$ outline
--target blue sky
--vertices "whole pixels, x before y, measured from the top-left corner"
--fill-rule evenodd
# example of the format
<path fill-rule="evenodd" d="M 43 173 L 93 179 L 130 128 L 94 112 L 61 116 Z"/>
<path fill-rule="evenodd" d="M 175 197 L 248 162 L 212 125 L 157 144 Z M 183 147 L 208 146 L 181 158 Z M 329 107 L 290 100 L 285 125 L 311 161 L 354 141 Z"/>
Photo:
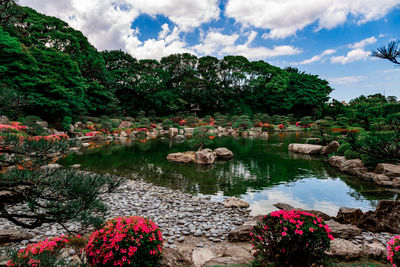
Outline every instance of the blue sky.
<path fill-rule="evenodd" d="M 349 100 L 362 94 L 383 93 L 400 97 L 400 68 L 387 61 L 370 57 L 371 51 L 386 44 L 391 40 L 399 40 L 400 12 L 400 0 L 245 0 L 204 0 L 200 1 L 186 0 L 70 0 L 60 1 L 38 0 L 20 0 L 19 4 L 29 6 L 45 14 L 58 17 L 66 21 L 73 27 L 82 31 L 99 50 L 120 49 L 128 52 L 137 58 L 153 58 L 158 59 L 169 54 L 188 52 L 198 56 L 211 55 L 221 58 L 225 55 L 242 55 L 252 60 L 264 60 L 279 67 L 293 66 L 328 80 L 334 89 L 331 97 L 340 100 Z"/>

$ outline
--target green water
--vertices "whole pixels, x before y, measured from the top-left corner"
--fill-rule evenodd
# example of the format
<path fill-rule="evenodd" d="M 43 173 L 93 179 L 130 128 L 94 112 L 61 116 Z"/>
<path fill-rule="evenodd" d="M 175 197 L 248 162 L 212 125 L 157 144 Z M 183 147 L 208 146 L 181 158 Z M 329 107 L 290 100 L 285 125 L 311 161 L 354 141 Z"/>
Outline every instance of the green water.
<path fill-rule="evenodd" d="M 177 144 L 172 144 L 167 140 L 153 140 L 146 143 L 134 142 L 122 145 L 110 145 L 86 151 L 82 154 L 71 154 L 60 163 L 66 165 L 81 164 L 81 168 L 100 173 L 113 173 L 127 177 L 138 177 L 155 184 L 197 194 L 210 195 L 217 200 L 221 200 L 227 196 L 237 196 L 243 198 L 251 204 L 252 214 L 261 214 L 271 211 L 274 203 L 283 202 L 301 208 L 320 210 L 334 216 L 341 205 L 366 210 L 373 209 L 379 199 L 395 199 L 395 193 L 386 191 L 370 183 L 362 182 L 357 178 L 347 176 L 338 172 L 319 157 L 288 153 L 288 145 L 295 142 L 304 143 L 306 136 L 298 133 L 271 134 L 268 140 L 230 137 L 215 139 L 215 144 L 209 148 L 226 147 L 234 152 L 234 159 L 227 161 L 219 161 L 209 166 L 187 165 L 171 163 L 165 159 L 168 153 L 192 150 L 185 143 Z"/>

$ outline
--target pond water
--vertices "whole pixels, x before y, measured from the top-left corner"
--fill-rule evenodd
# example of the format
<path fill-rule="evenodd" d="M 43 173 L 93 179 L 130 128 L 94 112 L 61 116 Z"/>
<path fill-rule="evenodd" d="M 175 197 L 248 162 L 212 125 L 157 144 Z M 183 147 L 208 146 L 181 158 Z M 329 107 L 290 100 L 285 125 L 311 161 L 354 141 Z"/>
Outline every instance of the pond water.
<path fill-rule="evenodd" d="M 235 158 L 228 161 L 219 161 L 210 166 L 200 166 L 193 164 L 186 165 L 167 162 L 166 157 L 168 153 L 192 150 L 186 143 L 172 144 L 167 140 L 153 140 L 143 143 L 135 141 L 124 145 L 119 144 L 109 145 L 85 151 L 83 154 L 71 154 L 60 162 L 65 166 L 76 164 L 81 164 L 82 168 L 91 171 L 101 173 L 113 173 L 121 176 L 139 178 L 155 184 L 196 194 L 208 195 L 217 200 L 221 200 L 228 196 L 237 196 L 249 202 L 253 215 L 263 214 L 274 210 L 273 204 L 280 202 L 286 203 L 299 208 L 320 210 L 330 215 L 335 215 L 341 206 L 359 208 L 365 211 L 374 208 L 380 199 L 395 199 L 395 192 L 387 191 L 370 183 L 362 182 L 358 178 L 347 176 L 338 172 L 328 164 L 320 157 L 288 153 L 288 145 L 295 142 L 304 143 L 306 136 L 301 133 L 274 133 L 267 139 L 238 138 L 228 137 L 215 139 L 215 144 L 209 148 L 225 147 L 233 151 Z"/>

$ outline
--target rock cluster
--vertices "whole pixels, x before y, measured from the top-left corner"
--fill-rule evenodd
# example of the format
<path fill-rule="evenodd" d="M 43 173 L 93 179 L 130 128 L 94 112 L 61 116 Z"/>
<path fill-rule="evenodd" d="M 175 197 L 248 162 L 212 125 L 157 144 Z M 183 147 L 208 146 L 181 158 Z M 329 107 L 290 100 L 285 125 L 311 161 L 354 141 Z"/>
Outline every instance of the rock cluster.
<path fill-rule="evenodd" d="M 229 232 L 236 227 L 243 224 L 247 219 L 249 215 L 249 210 L 244 207 L 227 207 L 219 202 L 212 201 L 208 198 L 201 198 L 174 190 L 156 186 L 139 180 L 128 180 L 114 192 L 103 195 L 102 199 L 109 208 L 106 215 L 106 219 L 109 219 L 120 216 L 131 216 L 135 215 L 147 217 L 151 219 L 161 227 L 166 242 L 166 247 L 175 247 L 177 243 L 184 242 L 186 238 L 190 236 L 207 238 L 207 240 L 215 243 L 225 240 Z M 24 230 L 24 236 L 28 239 L 21 242 L 23 244 L 30 242 L 36 242 L 44 238 L 67 233 L 59 224 L 43 224 L 40 228 Z M 15 231 L 23 230 L 4 219 L 0 219 L 0 230 L 4 233 L 9 231 L 9 236 L 16 236 Z M 67 223 L 66 226 L 71 230 L 79 229 L 79 225 L 75 223 Z M 34 237 L 29 238 L 29 234 Z"/>
<path fill-rule="evenodd" d="M 191 151 L 175 153 L 171 153 L 167 155 L 167 160 L 171 162 L 180 163 L 193 163 L 205 165 L 208 164 L 213 164 L 217 158 L 223 160 L 225 160 L 233 158 L 233 152 L 225 148 L 218 148 L 213 151 L 210 149 L 205 149 L 199 150 L 195 152 Z"/>
<path fill-rule="evenodd" d="M 328 155 L 333 153 L 336 152 L 340 145 L 337 141 L 332 141 L 328 146 L 324 146 L 313 144 L 307 144 L 309 143 L 304 144 L 294 143 L 289 145 L 288 150 L 294 153 L 306 154 L 311 155 Z"/>
<path fill-rule="evenodd" d="M 400 165 L 391 164 L 383 163 L 378 164 L 373 172 L 368 171 L 368 170 L 364 165 L 361 159 L 356 159 L 346 160 L 346 158 L 342 156 L 333 156 L 328 159 L 329 164 L 333 166 L 348 174 L 354 175 L 359 177 L 365 180 L 368 180 L 382 186 L 400 188 Z"/>

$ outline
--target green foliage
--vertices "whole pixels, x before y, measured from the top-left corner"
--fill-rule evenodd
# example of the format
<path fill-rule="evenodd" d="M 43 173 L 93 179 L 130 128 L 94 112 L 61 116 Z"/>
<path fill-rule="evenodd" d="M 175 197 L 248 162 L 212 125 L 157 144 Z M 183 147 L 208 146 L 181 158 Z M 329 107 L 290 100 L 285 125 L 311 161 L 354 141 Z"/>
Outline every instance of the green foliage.
<path fill-rule="evenodd" d="M 250 117 L 246 115 L 242 115 L 237 118 L 237 119 L 232 125 L 233 128 L 241 130 L 247 130 L 251 128 L 252 128 L 252 124 L 249 118 Z"/>
<path fill-rule="evenodd" d="M 166 119 L 162 122 L 162 126 L 164 130 L 166 130 L 170 128 L 171 127 L 172 127 L 173 122 L 171 120 L 167 119 Z"/>
<path fill-rule="evenodd" d="M 280 210 L 269 214 L 263 217 L 253 228 L 251 234 L 252 240 L 251 242 L 254 246 L 255 266 L 267 266 L 271 264 L 275 266 L 311 266 L 322 261 L 325 255 L 325 251 L 329 249 L 330 245 L 330 239 L 334 239 L 330 232 L 329 228 L 322 219 L 311 214 L 295 210 L 287 211 Z"/>
<path fill-rule="evenodd" d="M 348 160 L 361 158 L 361 154 L 359 152 L 352 150 L 346 150 L 344 153 L 344 157 Z"/>
<path fill-rule="evenodd" d="M 192 148 L 197 149 L 210 145 L 214 142 L 213 139 L 215 136 L 215 134 L 210 132 L 215 128 L 211 126 L 199 126 L 201 127 L 197 127 L 194 129 L 192 138 L 188 140 L 188 143 Z"/>
<path fill-rule="evenodd" d="M 120 183 L 116 177 L 83 173 L 76 170 L 51 168 L 40 168 L 42 166 L 50 163 L 68 151 L 71 142 L 59 137 L 32 137 L 15 134 L 2 134 L 0 146 L 1 153 L 0 158 L 0 169 L 6 168 L 6 172 L 0 174 L 0 188 L 12 192 L 11 198 L 6 196 L 1 199 L 0 210 L 0 217 L 4 218 L 19 226 L 26 228 L 36 228 L 47 222 L 55 222 L 62 223 L 66 221 L 73 220 L 81 222 L 83 226 L 92 225 L 99 226 L 102 222 L 106 208 L 99 198 L 100 195 L 113 189 Z M 17 213 L 9 210 L 10 203 L 26 203 L 29 207 L 29 211 L 21 211 Z"/>
<path fill-rule="evenodd" d="M 342 144 L 341 144 L 336 153 L 341 156 L 344 156 L 345 152 L 350 150 L 351 151 L 353 149 L 350 143 L 346 142 Z"/>

